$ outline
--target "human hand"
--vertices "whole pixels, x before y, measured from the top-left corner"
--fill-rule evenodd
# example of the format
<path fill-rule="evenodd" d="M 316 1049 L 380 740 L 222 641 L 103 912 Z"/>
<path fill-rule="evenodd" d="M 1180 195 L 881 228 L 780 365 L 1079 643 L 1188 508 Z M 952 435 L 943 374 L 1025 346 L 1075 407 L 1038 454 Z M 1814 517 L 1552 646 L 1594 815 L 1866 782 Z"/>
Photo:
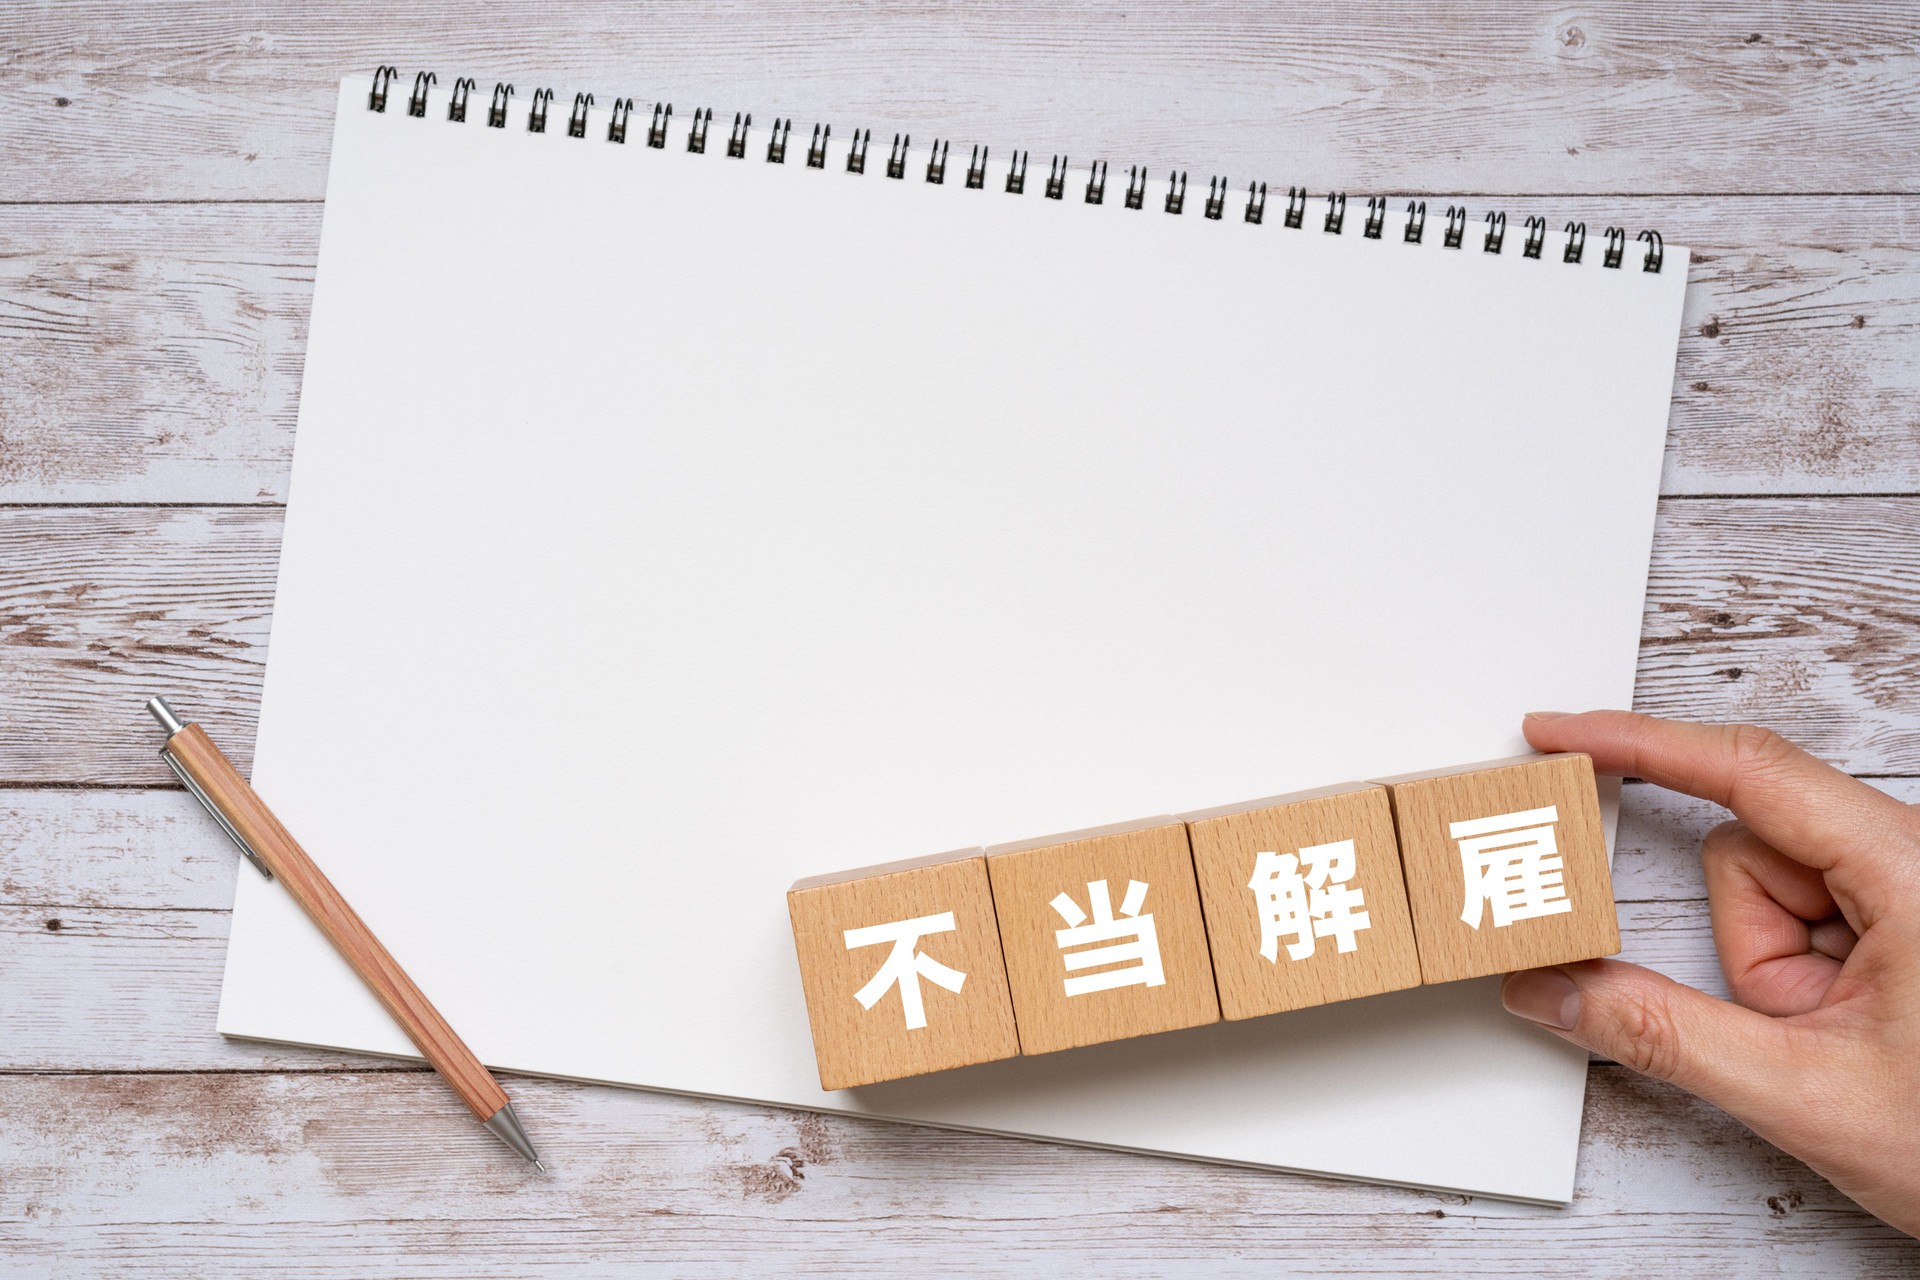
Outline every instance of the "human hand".
<path fill-rule="evenodd" d="M 1738 818 L 1709 832 L 1701 853 L 1716 949 L 1735 1003 L 1722 1001 L 1636 965 L 1605 959 L 1509 974 L 1501 990 L 1505 1007 L 1572 1042 L 1711 1101 L 1820 1173 L 1860 1205 L 1901 1230 L 1920 1236 L 1920 807 L 1910 807 L 1833 768 L 1770 732 L 1747 725 L 1702 725 L 1611 710 L 1572 715 L 1535 713 L 1524 720 L 1525 737 L 1539 751 L 1586 751 L 1599 772 L 1634 776 L 1726 806 Z"/>

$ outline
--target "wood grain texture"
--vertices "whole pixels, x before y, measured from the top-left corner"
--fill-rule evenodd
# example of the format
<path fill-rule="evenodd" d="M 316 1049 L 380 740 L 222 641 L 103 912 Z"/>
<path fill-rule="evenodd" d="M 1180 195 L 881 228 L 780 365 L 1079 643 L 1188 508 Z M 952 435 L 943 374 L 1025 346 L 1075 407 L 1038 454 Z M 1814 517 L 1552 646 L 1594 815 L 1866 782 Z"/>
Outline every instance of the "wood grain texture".
<path fill-rule="evenodd" d="M 821 1086 L 830 1091 L 1017 1056 L 1019 1046 L 985 862 L 978 852 L 895 866 L 797 884 L 788 894 L 788 905 Z M 959 975 L 959 991 L 911 971 L 878 994 L 877 1002 L 864 1005 L 856 997 L 891 959 L 891 940 L 853 946 L 849 931 L 941 916 L 947 925 L 908 941 L 908 964 L 922 954 Z M 902 980 L 918 988 L 918 1026 L 908 1015 Z"/>
<path fill-rule="evenodd" d="M 1559 753 L 1380 779 L 1389 792 L 1412 913 L 1423 982 L 1438 983 L 1613 955 L 1621 946 L 1592 762 L 1584 753 Z M 1527 890 L 1519 864 L 1509 865 L 1501 852 L 1521 842 L 1539 859 L 1536 888 Z M 1514 902 L 1513 917 L 1502 916 Z"/>
<path fill-rule="evenodd" d="M 1091 4 L 932 6 L 561 4 L 530 11 L 461 2 L 407 13 L 357 0 L 282 5 L 89 3 L 9 5 L 0 22 L 0 503 L 275 504 L 284 499 L 335 77 L 383 61 L 637 94 L 972 139 L 1366 192 L 1466 193 L 1468 207 L 1656 228 L 1694 248 L 1663 489 L 1666 494 L 1920 494 L 1920 209 L 1913 192 L 1920 5 L 1744 1 L 1692 12 L 1644 3 L 1575 10 L 1532 2 L 1450 11 L 1367 0 L 1337 9 Z M 0 1265 L 10 1275 L 407 1275 L 901 1273 L 1514 1274 L 1911 1275 L 1920 1251 L 1709 1107 L 1610 1067 L 1594 1071 L 1575 1204 L 1560 1212 L 531 1080 L 515 1088 L 562 1175 L 530 1182 L 424 1073 L 328 1074 L 365 1058 L 223 1041 L 211 1031 L 237 857 L 179 790 L 0 790 Z M 276 513 L 86 510 L 0 516 L 0 778 L 44 785 L 166 782 L 136 730 L 139 694 L 164 687 L 239 742 L 251 740 L 279 529 Z M 1663 504 L 1638 699 L 1648 710 L 1769 722 L 1856 771 L 1920 772 L 1911 672 L 1920 524 L 1910 503 L 1882 498 Z M 1625 955 L 1720 993 L 1694 853 L 1715 808 L 1630 783 L 1615 860 Z M 1875 783 L 1920 802 L 1920 779 Z"/>
<path fill-rule="evenodd" d="M 564 2 L 529 11 L 460 0 L 417 12 L 353 0 L 260 7 L 237 0 L 201 0 L 155 8 L 119 3 L 32 6 L 11 16 L 0 98 L 0 164 L 11 200 L 314 199 L 320 196 L 337 77 L 384 63 L 454 75 L 553 87 L 564 105 L 576 91 L 794 118 L 956 140 L 1145 164 L 1366 191 L 1727 192 L 1914 191 L 1911 156 L 1920 150 L 1920 16 L 1911 5 L 1737 1 L 1688 12 L 1647 0 L 1574 9 L 1541 0 L 1457 12 L 1366 0 L 1336 8 L 1066 0 L 1036 6 L 1005 0 L 947 8 L 897 0 L 846 11 L 793 0 L 758 5 Z"/>
<path fill-rule="evenodd" d="M 494 1277 L 982 1274 L 1107 1280 L 1120 1275 L 1540 1276 L 1889 1277 L 1912 1275 L 1920 1246 L 1854 1210 L 1820 1178 L 1703 1103 L 1614 1067 L 1592 1073 L 1574 1204 L 1556 1210 L 864 1121 L 540 1081 L 520 1084 L 518 1107 L 549 1141 L 554 1173 L 545 1179 L 499 1156 L 436 1081 L 421 1075 L 0 1076 L 0 1142 L 9 1175 L 0 1182 L 0 1248 L 9 1276 L 424 1276 Z"/>
<path fill-rule="evenodd" d="M 1023 1261 L 1072 1275 L 1123 1250 L 1137 1265 L 1270 1274 L 1278 1268 L 1532 1274 L 1519 1259 L 1551 1258 L 1556 1274 L 1611 1276 L 1673 1248 L 1701 1275 L 1896 1275 L 1920 1264 L 1920 1249 L 1845 1204 L 1823 1181 L 1702 1104 L 1613 1068 L 1596 1069 L 1589 1091 L 1577 1201 L 1565 1212 L 1001 1141 L 710 1102 L 529 1081 L 511 1082 L 529 1123 L 565 1156 L 556 1182 L 524 1182 L 437 1082 L 421 1075 L 322 1075 L 312 1086 L 269 1069 L 330 1072 L 366 1058 L 223 1040 L 212 1032 L 237 855 L 182 791 L 0 791 L 0 970 L 9 996 L 0 1071 L 0 1246 L 22 1275 L 50 1275 L 79 1258 L 93 1274 L 158 1275 L 241 1261 L 255 1274 L 305 1274 L 316 1250 L 353 1258 L 359 1275 L 418 1274 L 424 1249 L 464 1275 L 536 1275 L 541 1267 L 673 1258 L 678 1272 L 735 1267 L 888 1271 L 914 1240 L 978 1241 L 1015 1272 Z M 1615 865 L 1626 957 L 1723 995 L 1699 885 L 1697 842 L 1725 812 L 1644 784 L 1627 785 Z M 541 1234 L 550 1257 L 526 1253 L 515 1222 L 543 1216 L 566 1226 Z M 1920 801 L 1920 778 L 1877 784 L 1908 802 Z M 1106 1243 L 1091 1260 L 1068 1241 L 1094 1228 Z M 86 1075 L 97 1070 L 244 1074 Z M 1370 1242 L 1400 1239 L 1376 1264 Z"/>
<path fill-rule="evenodd" d="M 0 502 L 278 503 L 285 497 L 321 210 L 319 205 L 169 205 L 48 207 L 0 205 Z M 1671 242 L 1693 246 L 1663 487 L 1668 495 L 1816 492 L 1920 493 L 1920 233 L 1920 199 L 1896 197 L 1761 199 L 1467 196 L 1469 209 L 1506 208 L 1516 227 L 1524 214 L 1662 228 Z"/>
<path fill-rule="evenodd" d="M 238 855 L 186 794 L 178 790 L 116 791 L 0 791 L 0 967 L 8 991 L 7 1036 L 0 1039 L 0 1070 L 140 1070 L 328 1069 L 367 1060 L 350 1055 L 223 1040 L 213 1030 Z M 1615 865 L 1626 957 L 1722 995 L 1726 992 L 1711 947 L 1696 854 L 1700 837 L 1726 814 L 1715 807 L 1644 785 L 1627 786 Z M 1920 801 L 1920 779 L 1879 784 L 1908 802 Z"/>
<path fill-rule="evenodd" d="M 172 777 L 153 750 L 152 733 L 140 725 L 144 700 L 159 693 L 228 742 L 243 773 L 249 768 L 278 554 L 280 513 L 241 509 L 80 509 L 0 511 L 0 778 L 8 781 L 170 783 Z M 109 748 L 108 758 L 87 759 L 89 740 Z"/>
<path fill-rule="evenodd" d="M 1357 785 L 1281 797 L 1207 813 L 1185 814 L 1223 1019 L 1234 1020 L 1404 989 L 1420 983 L 1420 969 L 1389 801 L 1383 788 Z M 1365 926 L 1350 936 L 1351 950 L 1341 951 L 1336 937 L 1314 937 L 1314 926 L 1270 940 L 1262 920 L 1267 908 L 1251 881 L 1261 879 L 1261 852 L 1295 859 L 1295 871 L 1308 872 L 1307 849 L 1345 841 L 1352 874 L 1341 883 L 1361 895 L 1352 912 L 1364 914 Z"/>
<path fill-rule="evenodd" d="M 1022 1054 L 1031 1055 L 1218 1022 L 1220 1013 L 1185 825 L 1163 819 L 988 848 L 986 857 Z M 1066 931 L 1084 926 L 1091 932 L 1075 937 Z"/>
<path fill-rule="evenodd" d="M 328 1070 L 369 1061 L 354 1055 L 225 1040 L 213 1032 L 235 877 L 244 869 L 232 847 L 183 791 L 0 791 L 0 975 L 4 975 L 6 1036 L 0 1037 L 0 1071 L 151 1070 Z M 1634 784 L 1625 787 L 1614 882 L 1621 909 L 1624 957 L 1721 995 L 1726 989 L 1712 950 L 1697 856 L 1699 841 L 1725 811 L 1651 786 Z M 1920 801 L 1920 780 L 1900 779 L 1878 784 L 1908 802 Z"/>
<path fill-rule="evenodd" d="M 0 907 L 224 914 L 231 904 L 239 860 L 235 851 L 188 795 L 178 788 L 0 790 Z M 1688 904 L 1705 897 L 1696 854 L 1703 835 L 1729 815 L 1721 807 L 1648 784 L 1629 782 L 1623 787 L 1613 872 L 1618 903 Z M 1908 803 L 1920 803 L 1920 778 L 1871 779 L 1869 784 Z"/>
<path fill-rule="evenodd" d="M 70 208 L 0 206 L 0 498 L 13 501 L 280 501 L 285 495 L 318 239 L 320 205 L 306 206 L 117 206 Z"/>
<path fill-rule="evenodd" d="M 481 1121 L 488 1120 L 508 1104 L 508 1096 L 475 1055 L 197 722 L 189 723 L 166 739 L 165 750 L 234 830 L 358 976 L 419 1051 Z"/>
<path fill-rule="evenodd" d="M 1634 706 L 1650 713 L 1709 720 L 1763 720 L 1853 773 L 1920 773 L 1920 768 L 1920 575 L 1920 502 L 1900 498 L 1886 502 L 1710 501 L 1663 503 L 1657 525 Z"/>
<path fill-rule="evenodd" d="M 0 965 L 5 965 L 5 1038 L 0 1040 L 0 1071 L 137 1071 L 332 1070 L 368 1063 L 367 1056 L 222 1039 L 214 1030 L 229 928 L 227 911 L 33 905 L 0 907 Z M 1723 997 L 1727 990 L 1711 945 L 1710 925 L 1703 901 L 1628 902 L 1621 905 L 1622 958 L 1653 967 L 1670 976 Z"/>
<path fill-rule="evenodd" d="M 149 748 L 139 704 L 157 691 L 219 735 L 244 773 L 249 765 L 272 599 L 281 516 L 276 508 L 0 508 L 0 783 L 166 784 L 170 778 Z M 1920 498 L 1666 500 L 1655 539 L 1636 699 L 1639 709 L 1698 720 L 1759 720 L 1852 772 L 1920 773 L 1920 703 L 1908 694 L 1920 671 Z"/>

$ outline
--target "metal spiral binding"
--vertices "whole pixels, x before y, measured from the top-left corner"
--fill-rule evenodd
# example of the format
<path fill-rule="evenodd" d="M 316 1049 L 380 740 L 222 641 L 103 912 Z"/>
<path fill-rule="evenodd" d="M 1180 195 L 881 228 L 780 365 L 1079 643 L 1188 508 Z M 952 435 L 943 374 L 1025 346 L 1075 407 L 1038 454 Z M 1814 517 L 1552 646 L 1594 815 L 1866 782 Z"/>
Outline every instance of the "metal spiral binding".
<path fill-rule="evenodd" d="M 369 98 L 369 110 L 378 113 L 384 113 L 391 81 L 398 75 L 398 68 L 390 65 L 382 65 L 376 69 Z"/>
<path fill-rule="evenodd" d="M 1610 226 L 1605 229 L 1606 244 L 1604 248 L 1602 266 L 1607 269 L 1618 269 L 1621 265 L 1627 241 L 1625 229 L 1618 226 Z"/>
<path fill-rule="evenodd" d="M 437 77 L 433 72 L 421 72 L 416 74 L 413 92 L 409 101 L 408 116 L 418 118 L 425 118 L 427 103 L 427 88 L 436 83 Z"/>
<path fill-rule="evenodd" d="M 1570 264 L 1577 264 L 1581 262 L 1586 236 L 1586 226 L 1584 222 L 1568 222 L 1565 228 L 1568 238 L 1563 254 L 1563 262 Z"/>
<path fill-rule="evenodd" d="M 1364 238 L 1378 240 L 1382 235 L 1387 201 L 1383 197 L 1370 197 L 1368 201 L 1367 214 L 1362 233 Z"/>
<path fill-rule="evenodd" d="M 1664 245 L 1661 233 L 1648 229 L 1641 231 L 1635 239 L 1648 243 L 1648 249 L 1643 264 L 1643 272 L 1658 273 L 1662 269 L 1664 257 Z"/>
<path fill-rule="evenodd" d="M 1505 212 L 1496 212 L 1487 214 L 1486 220 L 1487 228 L 1482 251 L 1492 254 L 1499 254 L 1502 250 L 1507 221 Z"/>
<path fill-rule="evenodd" d="M 1544 218 L 1536 215 L 1529 215 L 1525 221 L 1527 237 L 1523 250 L 1523 257 L 1533 259 L 1541 258 L 1547 224 Z"/>
<path fill-rule="evenodd" d="M 367 104 L 370 112 L 384 113 L 400 69 L 384 63 L 375 69 Z M 654 103 L 645 138 L 648 149 L 665 149 L 674 114 L 672 103 Z M 1225 175 L 1210 176 L 1202 211 L 1205 220 L 1223 221 L 1231 184 Z M 1607 226 L 1600 267 L 1618 271 L 1624 264 L 1629 232 L 1622 226 Z M 609 143 L 625 144 L 635 100 L 624 97 L 611 102 L 606 137 Z M 476 80 L 459 76 L 450 87 L 446 119 L 465 124 Z M 1470 215 L 1465 205 L 1448 205 L 1441 248 L 1462 249 Z M 1068 155 L 1055 154 L 1042 191 L 1044 199 L 1062 200 L 1073 170 Z M 485 126 L 504 130 L 515 89 L 510 82 L 494 84 Z M 594 94 L 576 93 L 567 123 L 568 137 L 586 138 L 595 103 Z M 1310 195 L 1305 187 L 1289 186 L 1280 224 L 1289 229 L 1303 228 Z M 416 73 L 405 114 L 424 119 L 437 76 L 422 70 Z M 806 168 L 825 169 L 832 136 L 831 126 L 816 122 L 805 153 Z M 1122 205 L 1129 210 L 1144 209 L 1149 178 L 1146 166 L 1130 165 Z M 543 87 L 533 92 L 527 110 L 527 132 L 545 133 L 554 91 Z M 1087 166 L 1083 203 L 1104 205 L 1109 162 L 1097 159 Z M 1370 195 L 1360 233 L 1365 240 L 1384 238 L 1388 199 Z M 774 118 L 765 155 L 767 163 L 784 164 L 792 127 L 792 118 Z M 704 154 L 714 112 L 702 107 L 689 116 L 686 150 Z M 989 147 L 975 143 L 970 149 L 963 186 L 969 190 L 985 189 Z M 1527 216 L 1521 258 L 1538 260 L 1543 256 L 1547 227 L 1545 217 Z M 1427 204 L 1416 198 L 1408 202 L 1401 240 L 1414 246 L 1423 243 Z M 1658 274 L 1664 266 L 1664 240 L 1659 232 L 1647 228 L 1634 238 L 1646 246 L 1641 271 Z M 1508 215 L 1497 211 L 1486 213 L 1482 252 L 1494 255 L 1503 253 Z M 855 129 L 847 142 L 846 172 L 864 174 L 872 130 Z M 911 148 L 911 136 L 896 132 L 888 154 L 886 177 L 904 180 Z M 1587 231 L 1585 222 L 1566 222 L 1562 263 L 1582 264 Z M 1184 212 L 1188 173 L 1171 169 L 1162 209 L 1175 216 Z M 727 157 L 745 158 L 753 116 L 736 112 L 727 142 Z M 1266 182 L 1251 181 L 1242 221 L 1263 225 L 1269 188 Z M 1344 233 L 1347 193 L 1329 192 L 1322 230 L 1336 236 Z M 951 141 L 934 141 L 924 175 L 928 184 L 944 185 Z M 1012 151 L 1003 190 L 1017 196 L 1025 192 L 1029 152 Z"/>
<path fill-rule="evenodd" d="M 1427 210 L 1425 201 L 1410 201 L 1407 210 L 1407 221 L 1403 230 L 1403 242 L 1413 244 L 1421 244 L 1423 237 Z"/>
<path fill-rule="evenodd" d="M 1307 202 L 1307 193 L 1304 188 L 1289 186 L 1288 191 L 1288 204 L 1284 214 L 1283 223 L 1285 227 L 1292 229 L 1302 228 Z"/>
<path fill-rule="evenodd" d="M 1228 179 L 1222 176 L 1210 179 L 1204 211 L 1205 219 L 1217 221 L 1222 220 L 1228 185 Z"/>

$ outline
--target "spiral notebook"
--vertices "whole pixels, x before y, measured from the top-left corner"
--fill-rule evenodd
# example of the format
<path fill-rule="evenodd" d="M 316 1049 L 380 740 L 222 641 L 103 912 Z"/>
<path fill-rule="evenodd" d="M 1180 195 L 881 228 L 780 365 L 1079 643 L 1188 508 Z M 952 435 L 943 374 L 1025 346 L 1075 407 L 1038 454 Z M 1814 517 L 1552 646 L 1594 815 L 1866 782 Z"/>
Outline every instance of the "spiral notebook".
<path fill-rule="evenodd" d="M 1585 1055 L 1501 1013 L 1492 981 L 1467 982 L 824 1095 L 818 1088 L 783 893 L 800 876 L 1519 751 L 1523 710 L 1630 703 L 1688 254 L 1627 230 L 1566 228 L 1435 202 L 1365 199 L 963 142 L 634 101 L 381 76 L 341 87 L 253 781 L 479 1055 L 500 1069 L 1543 1201 L 1572 1195 Z M 407 1042 L 277 886 L 242 870 L 218 1027 L 230 1035 L 405 1055 Z M 523 1115 L 562 1172 L 566 1139 Z"/>

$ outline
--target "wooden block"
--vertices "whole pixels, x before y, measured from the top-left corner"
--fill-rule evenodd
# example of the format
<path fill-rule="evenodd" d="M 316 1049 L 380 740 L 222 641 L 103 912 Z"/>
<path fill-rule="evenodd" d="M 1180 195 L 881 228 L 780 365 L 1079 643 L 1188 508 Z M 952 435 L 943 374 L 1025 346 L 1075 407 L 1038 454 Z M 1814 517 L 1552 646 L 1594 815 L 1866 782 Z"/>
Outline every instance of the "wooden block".
<path fill-rule="evenodd" d="M 1353 783 L 1183 815 L 1187 824 L 1223 1018 L 1235 1020 L 1418 986 L 1421 974 L 1387 791 L 1376 784 Z"/>
<path fill-rule="evenodd" d="M 1380 780 L 1391 795 L 1424 982 L 1436 983 L 1616 954 L 1621 946 L 1591 759 L 1580 752 L 1522 757 Z"/>
<path fill-rule="evenodd" d="M 987 860 L 1023 1054 L 1031 1055 L 1219 1021 L 1219 1011 L 1185 825 L 1170 818 L 1156 819 L 989 848 Z"/>
<path fill-rule="evenodd" d="M 822 1088 L 834 1090 L 1016 1056 L 1019 1050 L 986 865 L 980 850 L 969 850 L 801 880 L 789 890 L 788 902 Z"/>

